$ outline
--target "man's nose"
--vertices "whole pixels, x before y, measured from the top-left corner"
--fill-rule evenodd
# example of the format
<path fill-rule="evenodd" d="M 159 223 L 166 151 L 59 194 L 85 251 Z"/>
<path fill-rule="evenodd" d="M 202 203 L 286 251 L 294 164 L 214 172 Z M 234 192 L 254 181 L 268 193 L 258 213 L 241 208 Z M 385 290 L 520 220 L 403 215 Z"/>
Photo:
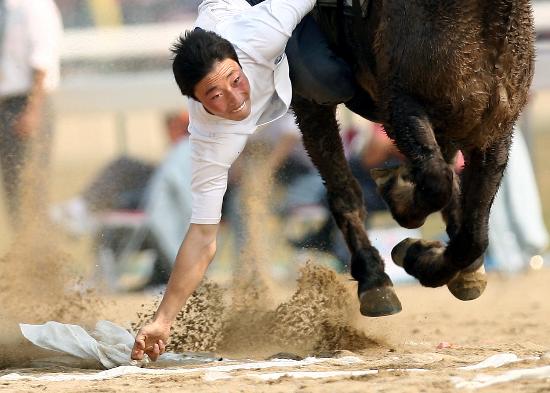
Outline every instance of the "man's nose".
<path fill-rule="evenodd" d="M 240 92 L 234 89 L 231 89 L 230 94 L 230 96 L 231 104 L 235 104 L 240 105 L 242 100 Z"/>

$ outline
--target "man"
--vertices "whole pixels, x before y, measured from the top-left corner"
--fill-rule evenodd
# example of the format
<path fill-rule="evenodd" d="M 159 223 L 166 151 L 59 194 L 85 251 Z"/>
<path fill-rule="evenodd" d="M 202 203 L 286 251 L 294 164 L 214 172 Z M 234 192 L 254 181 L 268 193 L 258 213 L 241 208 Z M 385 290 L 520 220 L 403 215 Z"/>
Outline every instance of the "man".
<path fill-rule="evenodd" d="M 487 260 L 486 265 L 488 269 L 494 269 L 507 274 L 513 274 L 527 270 L 529 263 L 534 256 L 546 250 L 549 242 L 549 235 L 545 224 L 534 170 L 528 148 L 522 131 L 516 126 L 514 133 L 514 137 L 509 154 L 509 159 L 500 188 L 493 203 L 489 220 L 489 246 L 487 250 Z"/>
<path fill-rule="evenodd" d="M 56 88 L 59 82 L 59 62 L 62 25 L 58 10 L 53 0 L 0 0 L 0 163 L 10 219 L 13 227 L 17 227 L 19 223 L 20 198 L 21 194 L 20 179 L 21 170 L 32 146 L 37 168 L 44 169 L 47 165 L 51 140 L 51 130 L 48 94 Z M 38 181 L 29 192 L 35 194 L 44 192 L 41 188 L 44 184 Z"/>
<path fill-rule="evenodd" d="M 201 3 L 195 29 L 185 34 L 174 46 L 173 72 L 182 94 L 189 97 L 190 133 L 192 168 L 192 208 L 191 225 L 181 246 L 163 298 L 153 321 L 138 332 L 132 353 L 132 359 L 142 359 L 145 353 L 154 361 L 164 352 L 172 322 L 189 297 L 199 284 L 216 251 L 216 234 L 221 216 L 222 200 L 227 187 L 228 169 L 242 151 L 249 136 L 258 128 L 283 116 L 289 108 L 292 92 L 285 47 L 297 25 L 315 5 L 315 0 L 268 0 L 252 7 L 245 0 L 206 0 Z M 344 97 L 333 98 L 340 102 L 346 101 L 353 92 L 352 77 L 340 83 Z M 326 67 L 326 81 L 333 81 L 342 76 L 339 68 Z M 327 101 L 320 93 L 320 101 Z"/>

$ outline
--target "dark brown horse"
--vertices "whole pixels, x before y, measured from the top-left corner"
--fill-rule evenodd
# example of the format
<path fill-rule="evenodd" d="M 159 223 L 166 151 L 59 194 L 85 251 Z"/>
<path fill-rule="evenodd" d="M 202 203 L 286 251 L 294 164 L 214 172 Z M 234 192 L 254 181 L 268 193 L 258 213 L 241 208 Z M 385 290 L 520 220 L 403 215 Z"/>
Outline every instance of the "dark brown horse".
<path fill-rule="evenodd" d="M 481 296 L 486 282 L 482 270 L 484 252 L 488 244 L 488 221 L 490 208 L 500 183 L 507 162 L 513 126 L 525 104 L 533 73 L 534 35 L 531 8 L 528 0 L 371 0 L 364 14 L 343 15 L 338 8 L 317 8 L 314 15 L 336 51 L 352 65 L 358 82 L 364 90 L 361 108 L 352 108 L 370 120 L 382 123 L 407 161 L 403 167 L 372 172 L 396 222 L 407 228 L 419 228 L 430 213 L 441 210 L 450 240 L 448 244 L 411 239 L 399 243 L 392 252 L 393 260 L 426 286 L 435 287 L 447 284 L 454 295 L 465 301 Z M 400 311 L 401 307 L 378 251 L 371 244 L 364 227 L 366 213 L 359 185 L 353 177 L 344 156 L 333 106 L 318 105 L 294 95 L 293 105 L 306 148 L 326 184 L 331 211 L 345 238 L 352 255 L 351 274 L 357 282 L 362 314 L 369 316 L 389 315 Z M 465 166 L 461 180 L 453 173 L 453 162 L 459 149 L 465 156 Z M 359 9 L 358 0 L 354 0 L 355 9 Z"/>

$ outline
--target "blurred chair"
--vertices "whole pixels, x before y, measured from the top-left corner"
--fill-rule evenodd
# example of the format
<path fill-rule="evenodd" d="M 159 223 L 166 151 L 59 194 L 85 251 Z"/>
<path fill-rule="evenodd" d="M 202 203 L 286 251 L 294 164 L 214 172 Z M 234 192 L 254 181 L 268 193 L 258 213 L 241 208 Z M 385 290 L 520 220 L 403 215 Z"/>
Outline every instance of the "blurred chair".
<path fill-rule="evenodd" d="M 121 157 L 108 164 L 82 192 L 69 200 L 50 207 L 50 218 L 73 236 L 92 235 L 94 239 L 94 248 L 98 262 L 93 281 L 109 291 L 126 291 L 166 283 L 170 273 L 172 261 L 187 230 L 190 213 L 190 151 L 187 137 L 188 117 L 186 112 L 166 115 L 165 120 L 165 129 L 171 148 L 159 166 L 155 166 L 130 157 Z"/>

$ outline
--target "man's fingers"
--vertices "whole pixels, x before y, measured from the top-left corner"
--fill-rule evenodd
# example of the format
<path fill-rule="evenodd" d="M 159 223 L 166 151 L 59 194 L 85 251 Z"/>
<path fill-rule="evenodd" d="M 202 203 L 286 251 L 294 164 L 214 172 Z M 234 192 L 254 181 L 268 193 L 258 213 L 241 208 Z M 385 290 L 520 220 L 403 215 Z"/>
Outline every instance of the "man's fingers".
<path fill-rule="evenodd" d="M 146 354 L 151 361 L 156 361 L 161 354 L 165 353 L 166 349 L 166 344 L 162 335 L 147 326 L 140 330 L 136 336 L 133 348 L 131 354 L 131 358 L 135 360 L 142 360 Z"/>
<path fill-rule="evenodd" d="M 163 354 L 165 352 L 166 346 L 163 340 L 159 340 L 159 348 L 160 354 Z"/>
<path fill-rule="evenodd" d="M 158 358 L 160 354 L 160 348 L 158 343 L 155 343 L 152 347 L 148 347 L 149 350 L 146 350 L 146 352 L 149 357 L 152 361 L 156 361 Z"/>
<path fill-rule="evenodd" d="M 135 347 L 132 351 L 131 355 L 131 359 L 136 360 L 142 360 L 144 356 L 144 351 L 140 349 L 136 348 Z"/>
<path fill-rule="evenodd" d="M 144 356 L 145 344 L 146 336 L 143 334 L 139 334 L 139 332 L 135 339 L 134 345 L 131 354 L 131 359 L 136 360 L 142 360 Z"/>
<path fill-rule="evenodd" d="M 146 337 L 147 336 L 138 334 L 136 337 L 134 347 L 139 346 L 140 349 L 145 349 L 145 345 Z"/>

